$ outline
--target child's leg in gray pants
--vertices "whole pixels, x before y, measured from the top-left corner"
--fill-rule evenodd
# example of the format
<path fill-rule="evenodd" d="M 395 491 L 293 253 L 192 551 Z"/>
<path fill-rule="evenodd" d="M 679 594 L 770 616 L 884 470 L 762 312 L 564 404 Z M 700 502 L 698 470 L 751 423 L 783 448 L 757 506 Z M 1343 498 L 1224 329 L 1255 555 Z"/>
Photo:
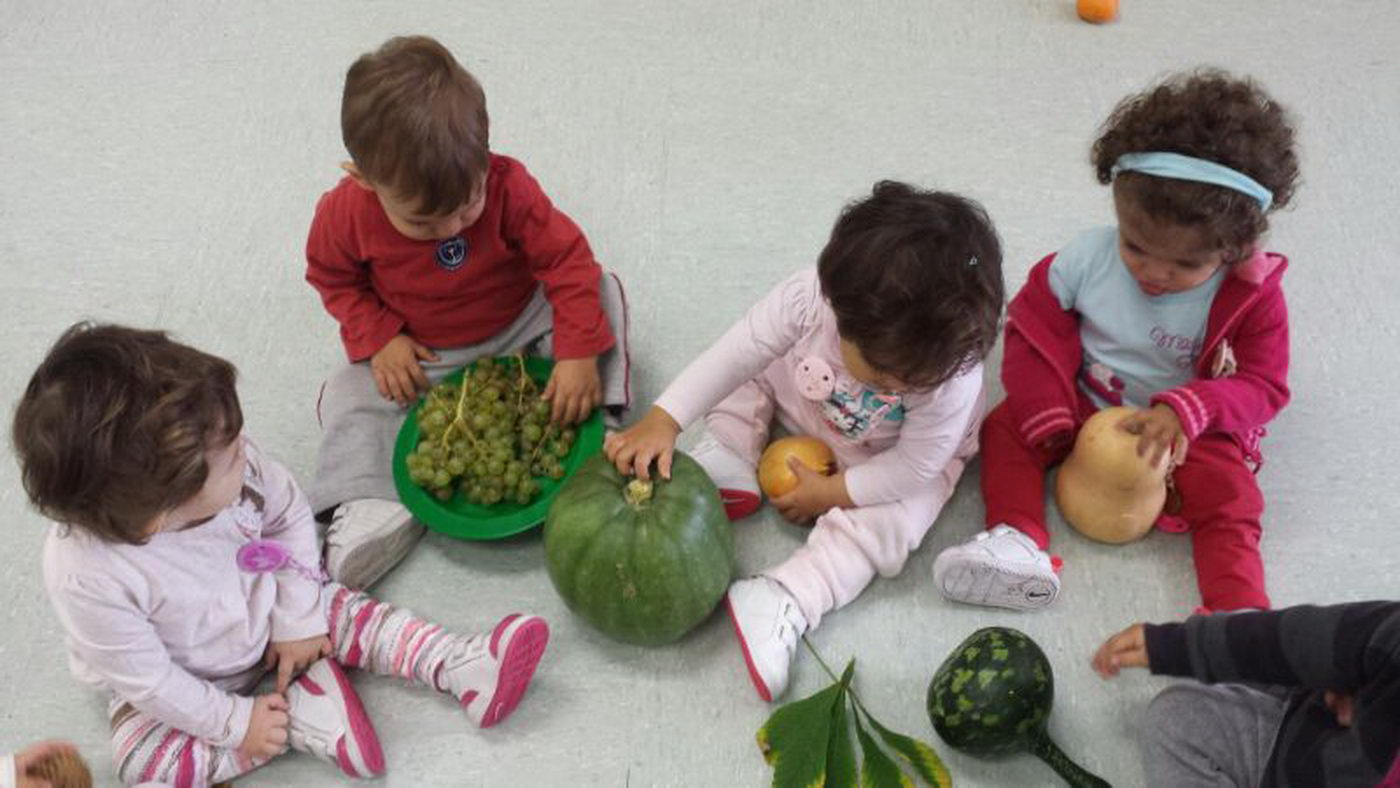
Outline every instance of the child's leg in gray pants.
<path fill-rule="evenodd" d="M 1282 697 L 1241 685 L 1183 683 L 1168 687 L 1156 696 L 1149 706 L 1141 744 L 1146 784 L 1153 787 L 1180 788 L 1237 786 L 1252 788 L 1260 784 L 1281 723 L 1286 704 Z"/>

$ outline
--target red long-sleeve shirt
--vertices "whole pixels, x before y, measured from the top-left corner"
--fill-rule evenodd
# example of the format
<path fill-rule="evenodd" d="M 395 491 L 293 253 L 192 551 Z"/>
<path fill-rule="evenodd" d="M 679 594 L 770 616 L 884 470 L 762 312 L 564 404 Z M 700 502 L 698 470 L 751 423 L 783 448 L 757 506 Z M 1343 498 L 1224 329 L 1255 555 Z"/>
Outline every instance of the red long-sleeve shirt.
<path fill-rule="evenodd" d="M 600 355 L 615 342 L 601 305 L 599 290 L 602 272 L 579 226 L 555 207 L 523 165 L 510 157 L 490 156 L 485 207 L 479 219 L 454 240 L 412 241 L 394 229 L 376 197 L 347 177 L 320 198 L 307 240 L 307 281 L 318 291 L 328 312 L 339 322 L 342 341 L 351 362 L 367 359 L 398 334 L 405 333 L 429 347 L 448 348 L 478 343 L 502 331 L 517 318 L 541 283 L 554 311 L 554 353 L 559 359 Z"/>

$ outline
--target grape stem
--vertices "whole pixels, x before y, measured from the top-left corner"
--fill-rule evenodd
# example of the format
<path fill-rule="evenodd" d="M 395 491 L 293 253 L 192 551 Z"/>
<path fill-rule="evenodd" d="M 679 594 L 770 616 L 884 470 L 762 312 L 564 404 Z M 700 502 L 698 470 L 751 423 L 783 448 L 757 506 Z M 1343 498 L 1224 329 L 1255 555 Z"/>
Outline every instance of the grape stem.
<path fill-rule="evenodd" d="M 465 420 L 463 410 L 466 404 L 468 389 L 468 376 L 464 372 L 459 395 L 452 422 L 444 429 L 439 444 L 445 449 L 449 446 L 453 430 L 460 429 L 461 433 L 470 441 L 474 448 L 479 448 L 480 442 L 472 432 Z"/>

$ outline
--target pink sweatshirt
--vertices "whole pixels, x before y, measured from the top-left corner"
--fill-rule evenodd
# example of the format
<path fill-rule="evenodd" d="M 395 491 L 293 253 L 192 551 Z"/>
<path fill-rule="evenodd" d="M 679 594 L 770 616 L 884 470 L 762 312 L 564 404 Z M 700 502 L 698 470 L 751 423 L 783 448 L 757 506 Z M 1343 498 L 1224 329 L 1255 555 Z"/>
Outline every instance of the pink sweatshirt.
<path fill-rule="evenodd" d="M 860 507 L 902 500 L 925 489 L 960 451 L 966 435 L 983 413 L 982 367 L 979 363 L 936 389 L 895 394 L 870 390 L 850 375 L 842 362 L 834 312 L 823 297 L 815 267 L 790 275 L 756 304 L 713 345 L 683 371 L 655 403 L 683 426 L 692 423 L 745 383 L 756 378 L 773 393 L 778 421 L 791 433 L 818 436 L 832 447 L 844 472 L 849 496 Z"/>
<path fill-rule="evenodd" d="M 54 525 L 43 549 L 43 571 L 48 595 L 67 634 L 71 668 L 77 678 L 115 693 L 144 713 L 219 747 L 240 745 L 249 724 L 253 700 L 227 691 L 246 682 L 251 670 L 256 670 L 270 642 L 308 638 L 328 632 L 319 583 L 290 571 L 257 574 L 240 571 L 235 558 L 240 547 L 255 538 L 280 541 L 305 567 L 320 566 L 316 528 L 306 499 L 288 472 L 245 438 L 247 458 L 241 500 L 209 520 L 177 531 L 159 533 L 142 546 L 106 542 L 76 528 Z"/>

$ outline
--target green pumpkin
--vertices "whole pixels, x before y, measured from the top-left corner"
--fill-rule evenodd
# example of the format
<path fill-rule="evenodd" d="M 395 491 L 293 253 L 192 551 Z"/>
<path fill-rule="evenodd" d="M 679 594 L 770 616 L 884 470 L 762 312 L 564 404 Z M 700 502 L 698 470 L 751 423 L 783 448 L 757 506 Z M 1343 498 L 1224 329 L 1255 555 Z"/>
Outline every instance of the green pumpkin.
<path fill-rule="evenodd" d="M 676 451 L 670 481 L 655 477 L 649 482 L 623 477 L 601 453 L 587 460 L 558 492 L 545 521 L 544 541 L 548 570 L 554 586 L 570 609 L 610 637 L 629 643 L 654 646 L 676 641 L 706 618 L 725 594 L 734 572 L 733 530 L 713 482 L 696 461 Z"/>
<path fill-rule="evenodd" d="M 1031 638 L 1018 630 L 993 626 L 975 632 L 959 645 L 938 669 L 928 689 L 927 709 L 935 730 L 944 741 L 957 750 L 976 757 L 993 758 L 1028 751 L 1045 761 L 1066 781 L 1077 788 L 1102 788 L 1109 784 L 1075 764 L 1050 739 L 1046 725 L 1053 703 L 1054 685 L 1052 668 L 1044 653 Z"/>

